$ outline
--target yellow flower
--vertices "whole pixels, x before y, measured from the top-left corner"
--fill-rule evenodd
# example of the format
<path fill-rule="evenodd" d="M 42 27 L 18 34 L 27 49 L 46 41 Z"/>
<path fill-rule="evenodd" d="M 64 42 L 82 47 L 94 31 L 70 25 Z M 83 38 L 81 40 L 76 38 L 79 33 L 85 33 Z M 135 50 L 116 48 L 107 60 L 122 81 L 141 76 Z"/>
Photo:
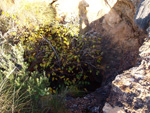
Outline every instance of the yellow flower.
<path fill-rule="evenodd" d="M 5 12 L 3 10 L 2 15 L 5 15 Z"/>
<path fill-rule="evenodd" d="M 50 77 L 50 74 L 48 74 L 48 77 Z"/>

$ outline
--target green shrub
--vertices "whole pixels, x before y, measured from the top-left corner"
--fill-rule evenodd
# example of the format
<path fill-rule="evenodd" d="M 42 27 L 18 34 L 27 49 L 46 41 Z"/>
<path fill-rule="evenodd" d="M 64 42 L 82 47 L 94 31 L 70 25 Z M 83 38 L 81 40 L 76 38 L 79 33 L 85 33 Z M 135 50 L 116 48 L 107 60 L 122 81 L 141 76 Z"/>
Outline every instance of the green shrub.
<path fill-rule="evenodd" d="M 19 95 L 21 95 L 28 96 L 31 101 L 30 108 L 34 107 L 37 103 L 39 99 L 39 97 L 45 95 L 50 95 L 48 86 L 49 82 L 48 78 L 47 78 L 44 73 L 45 72 L 41 73 L 35 71 L 31 72 L 27 71 L 28 67 L 28 65 L 25 61 L 24 63 L 24 56 L 23 58 L 24 52 L 24 47 L 19 42 L 18 44 L 13 46 L 9 43 L 6 42 L 0 46 L 0 73 L 1 77 L 6 78 L 7 78 L 8 83 L 12 86 L 17 90 L 19 90 L 18 96 Z M 14 98 L 17 100 L 20 98 L 18 97 L 19 98 Z M 23 93 L 26 92 L 25 94 Z M 26 99 L 25 102 L 27 101 Z M 13 93 L 12 94 L 13 96 Z"/>
<path fill-rule="evenodd" d="M 30 65 L 28 69 L 30 71 L 35 71 L 35 70 L 40 72 L 45 69 L 46 76 L 49 77 L 51 93 L 55 93 L 56 89 L 61 87 L 63 85 L 67 86 L 71 86 L 77 84 L 78 84 L 79 87 L 83 89 L 90 84 L 90 76 L 89 75 L 93 73 L 93 70 L 95 74 L 99 75 L 101 67 L 100 64 L 102 58 L 100 52 L 101 54 L 100 43 L 100 38 L 94 39 L 88 37 L 84 38 L 78 37 L 78 26 L 73 26 L 72 24 L 68 24 L 62 25 L 56 22 L 54 23 L 56 24 L 44 26 L 40 26 L 39 29 L 31 30 L 28 29 L 19 39 L 24 43 L 25 47 L 25 58 Z"/>
<path fill-rule="evenodd" d="M 14 74 L 14 72 L 16 76 L 18 73 L 18 71 L 17 71 L 20 67 L 14 65 L 16 64 L 12 62 L 18 60 L 19 64 L 21 60 L 19 59 L 17 59 L 9 54 L 12 51 L 9 51 L 10 47 L 10 45 L 5 46 L 7 45 L 2 44 L 0 47 L 0 107 L 1 105 L 0 109 L 1 113 L 18 112 L 22 111 L 24 108 L 24 112 L 25 111 L 29 109 L 28 106 L 29 106 L 31 101 L 30 100 L 30 96 L 26 90 L 22 90 L 22 86 L 17 86 L 17 85 L 14 78 L 13 80 Z M 19 56 L 16 58 L 20 58 L 20 56 Z M 6 48 L 7 46 L 7 50 Z M 15 52 L 14 54 L 16 54 Z"/>

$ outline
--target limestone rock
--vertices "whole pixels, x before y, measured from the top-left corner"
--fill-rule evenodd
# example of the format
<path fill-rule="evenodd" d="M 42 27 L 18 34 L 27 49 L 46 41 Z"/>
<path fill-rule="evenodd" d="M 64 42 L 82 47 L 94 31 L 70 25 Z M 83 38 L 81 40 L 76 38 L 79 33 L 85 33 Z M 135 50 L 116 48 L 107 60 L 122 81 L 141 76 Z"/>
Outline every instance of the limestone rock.
<path fill-rule="evenodd" d="M 105 105 L 103 109 L 104 112 L 106 113 L 110 113 L 112 109 L 115 109 L 117 113 L 117 109 L 115 108 L 122 108 L 125 112 L 130 113 L 149 113 L 150 111 L 150 48 L 149 50 L 150 45 L 150 41 L 148 42 L 144 42 L 144 44 L 140 47 L 139 52 L 140 50 L 140 56 L 139 61 L 137 66 L 130 69 L 119 75 L 117 75 L 115 79 L 112 83 L 112 88 L 108 101 Z"/>
<path fill-rule="evenodd" d="M 103 112 L 106 113 L 110 113 L 108 112 L 115 113 L 125 113 L 125 112 L 122 107 L 117 107 L 119 106 L 114 107 L 113 108 L 110 104 L 106 103 L 103 109 Z"/>

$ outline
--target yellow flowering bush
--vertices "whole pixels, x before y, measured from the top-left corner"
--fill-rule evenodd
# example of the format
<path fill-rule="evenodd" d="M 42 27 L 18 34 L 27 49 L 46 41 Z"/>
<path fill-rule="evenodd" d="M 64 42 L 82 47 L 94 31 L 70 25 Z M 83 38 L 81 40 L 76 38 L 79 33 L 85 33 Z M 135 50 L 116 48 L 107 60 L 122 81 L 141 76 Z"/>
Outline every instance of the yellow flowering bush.
<path fill-rule="evenodd" d="M 99 76 L 101 67 L 100 63 L 102 58 L 100 52 L 101 54 L 101 49 L 96 46 L 100 44 L 100 41 L 101 38 L 96 39 L 88 38 L 88 37 L 84 39 L 78 36 L 78 29 L 77 31 L 78 26 L 71 26 L 70 24 L 66 25 L 62 25 L 56 22 L 57 23 L 45 26 L 42 26 L 37 29 L 33 30 L 28 30 L 24 32 L 20 39 L 23 43 L 25 47 L 25 56 L 24 54 L 26 60 L 30 65 L 28 69 L 30 71 L 35 71 L 35 70 L 40 72 L 45 69 L 47 77 L 49 77 L 50 85 L 49 84 L 51 93 L 55 93 L 57 88 L 58 89 L 62 87 L 62 86 L 66 86 L 69 87 L 73 85 L 78 85 L 79 88 L 84 89 L 90 85 L 90 78 L 94 70 L 95 75 Z"/>

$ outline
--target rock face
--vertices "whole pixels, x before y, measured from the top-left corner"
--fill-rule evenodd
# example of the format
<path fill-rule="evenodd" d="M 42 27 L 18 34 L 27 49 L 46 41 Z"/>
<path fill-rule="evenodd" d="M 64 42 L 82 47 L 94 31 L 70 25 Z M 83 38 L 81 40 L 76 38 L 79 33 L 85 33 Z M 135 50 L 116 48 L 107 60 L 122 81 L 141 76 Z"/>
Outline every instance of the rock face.
<path fill-rule="evenodd" d="M 102 64 L 104 64 L 105 70 L 104 74 L 106 78 L 113 76 L 111 75 L 116 75 L 124 70 L 129 68 L 135 65 L 136 61 L 137 63 L 138 50 L 141 45 L 143 41 L 144 35 L 141 31 L 138 30 L 134 23 L 134 17 L 136 8 L 134 3 L 138 1 L 124 0 L 120 0 L 116 2 L 116 3 L 107 14 L 106 14 L 101 18 L 91 23 L 92 29 L 101 34 L 102 38 L 102 50 L 104 50 L 103 59 L 104 57 Z M 106 67 L 109 66 L 109 68 Z"/>
<path fill-rule="evenodd" d="M 139 49 L 139 55 L 138 59 L 137 64 L 136 66 L 130 69 L 125 71 L 121 74 L 117 75 L 115 79 L 112 83 L 112 87 L 110 95 L 108 99 L 107 98 L 107 103 L 105 103 L 103 110 L 104 113 L 109 113 L 113 111 L 116 113 L 149 113 L 150 111 L 150 41 L 145 41 L 141 47 Z M 140 5 L 139 6 L 137 11 L 135 20 L 137 24 L 138 24 L 140 28 L 146 31 L 147 28 L 149 23 L 148 24 L 149 16 L 149 0 L 142 0 Z"/>
<path fill-rule="evenodd" d="M 135 22 L 139 27 L 140 28 L 145 31 L 147 31 L 145 30 L 149 27 L 149 23 L 150 19 L 149 20 L 150 16 L 150 9 L 149 11 L 150 7 L 150 1 L 148 0 L 141 0 L 140 4 L 136 13 L 135 20 Z"/>
<path fill-rule="evenodd" d="M 105 105 L 103 109 L 104 113 L 109 113 L 113 110 L 115 109 L 115 113 L 120 113 L 118 112 L 116 111 L 122 111 L 121 113 L 149 113 L 150 111 L 150 47 L 150 41 L 148 42 L 143 42 L 145 43 L 141 46 L 139 50 L 140 54 L 139 61 L 136 67 L 134 67 L 130 69 L 119 75 L 117 75 L 115 79 L 112 83 L 112 89 L 109 97 L 107 101 L 108 101 Z"/>

